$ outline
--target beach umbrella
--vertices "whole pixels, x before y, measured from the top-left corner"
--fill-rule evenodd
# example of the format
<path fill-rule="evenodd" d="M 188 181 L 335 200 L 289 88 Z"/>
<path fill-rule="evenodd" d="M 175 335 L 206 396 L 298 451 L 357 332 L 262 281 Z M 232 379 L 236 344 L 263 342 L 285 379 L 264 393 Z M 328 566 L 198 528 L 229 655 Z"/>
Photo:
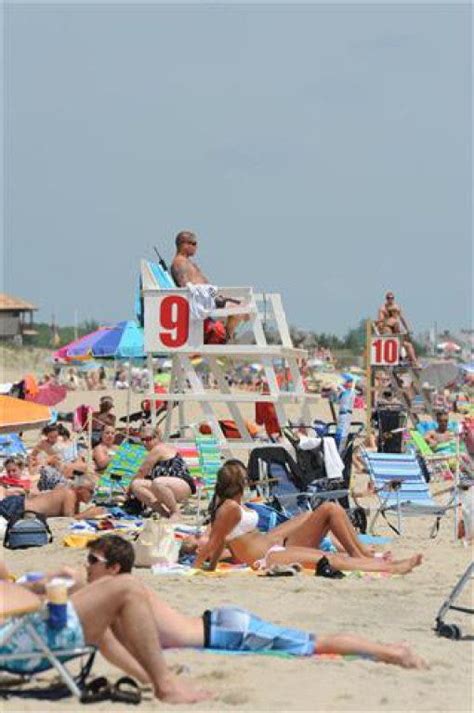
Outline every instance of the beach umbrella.
<path fill-rule="evenodd" d="M 40 428 L 50 422 L 51 418 L 50 410 L 47 406 L 7 396 L 0 396 L 0 433 L 13 432 L 26 430 Z"/>
<path fill-rule="evenodd" d="M 119 359 L 128 358 L 144 358 L 143 329 L 133 321 L 125 320 L 111 326 L 102 327 L 87 335 L 64 346 L 54 354 L 55 358 L 68 361 L 77 359 L 92 358 L 100 359 L 109 358 Z"/>
<path fill-rule="evenodd" d="M 90 343 L 90 340 L 96 335 L 100 336 L 104 333 L 104 328 L 101 328 L 89 334 L 83 336 L 63 346 L 55 352 L 54 352 L 52 357 L 54 361 L 64 361 L 68 362 L 75 361 L 81 361 L 84 359 L 90 359 L 90 353 L 85 347 L 80 356 L 72 357 L 70 350 L 81 345 L 84 342 Z"/>

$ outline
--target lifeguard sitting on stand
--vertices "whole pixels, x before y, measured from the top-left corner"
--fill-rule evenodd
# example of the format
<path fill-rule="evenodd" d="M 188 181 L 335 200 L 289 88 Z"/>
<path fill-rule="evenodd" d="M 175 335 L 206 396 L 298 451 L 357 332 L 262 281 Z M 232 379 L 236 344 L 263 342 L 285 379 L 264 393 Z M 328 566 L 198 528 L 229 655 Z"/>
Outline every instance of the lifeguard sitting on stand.
<path fill-rule="evenodd" d="M 196 263 L 191 259 L 197 252 L 197 239 L 195 234 L 190 231 L 182 231 L 175 237 L 176 253 L 171 265 L 171 273 L 177 287 L 186 287 L 188 283 L 195 285 L 209 285 L 210 281 L 204 274 Z M 247 320 L 247 316 L 233 315 L 227 318 L 225 325 L 221 322 L 209 318 L 204 321 L 204 344 L 222 344 L 231 342 L 234 338 L 237 325 L 242 321 Z"/>
<path fill-rule="evenodd" d="M 400 307 L 395 301 L 394 292 L 388 291 L 385 296 L 385 303 L 380 307 L 376 324 L 380 334 L 402 334 L 403 338 L 402 345 L 405 349 L 408 358 L 412 366 L 417 367 L 418 363 L 414 347 L 409 338 L 410 330 Z"/>

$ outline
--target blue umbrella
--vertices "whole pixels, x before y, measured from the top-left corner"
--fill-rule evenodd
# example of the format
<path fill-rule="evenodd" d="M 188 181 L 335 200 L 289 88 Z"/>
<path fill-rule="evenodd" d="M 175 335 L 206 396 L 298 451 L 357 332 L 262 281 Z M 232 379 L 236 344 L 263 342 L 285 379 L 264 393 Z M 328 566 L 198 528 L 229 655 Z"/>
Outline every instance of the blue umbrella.
<path fill-rule="evenodd" d="M 145 358 L 144 350 L 143 331 L 134 321 L 122 321 L 113 326 L 99 330 L 84 338 L 78 343 L 70 346 L 67 350 L 67 358 L 83 356 L 88 354 L 95 358 Z"/>

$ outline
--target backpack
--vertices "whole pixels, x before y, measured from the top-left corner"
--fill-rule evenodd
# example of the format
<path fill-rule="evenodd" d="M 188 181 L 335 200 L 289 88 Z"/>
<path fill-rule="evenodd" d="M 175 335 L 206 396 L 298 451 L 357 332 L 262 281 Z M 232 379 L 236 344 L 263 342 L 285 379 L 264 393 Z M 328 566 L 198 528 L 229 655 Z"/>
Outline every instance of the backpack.
<path fill-rule="evenodd" d="M 53 536 L 45 518 L 42 514 L 30 510 L 26 510 L 18 515 L 11 518 L 5 531 L 3 546 L 12 549 L 17 549 L 42 546 L 52 542 Z"/>

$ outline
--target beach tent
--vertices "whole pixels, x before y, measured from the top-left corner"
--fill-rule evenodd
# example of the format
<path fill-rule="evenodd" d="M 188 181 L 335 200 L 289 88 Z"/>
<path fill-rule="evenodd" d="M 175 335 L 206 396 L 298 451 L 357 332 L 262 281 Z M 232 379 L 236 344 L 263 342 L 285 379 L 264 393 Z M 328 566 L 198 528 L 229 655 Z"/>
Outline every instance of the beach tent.
<path fill-rule="evenodd" d="M 50 422 L 51 418 L 50 410 L 47 406 L 7 396 L 0 396 L 0 432 L 3 433 L 22 431 L 32 429 L 40 428 Z"/>

